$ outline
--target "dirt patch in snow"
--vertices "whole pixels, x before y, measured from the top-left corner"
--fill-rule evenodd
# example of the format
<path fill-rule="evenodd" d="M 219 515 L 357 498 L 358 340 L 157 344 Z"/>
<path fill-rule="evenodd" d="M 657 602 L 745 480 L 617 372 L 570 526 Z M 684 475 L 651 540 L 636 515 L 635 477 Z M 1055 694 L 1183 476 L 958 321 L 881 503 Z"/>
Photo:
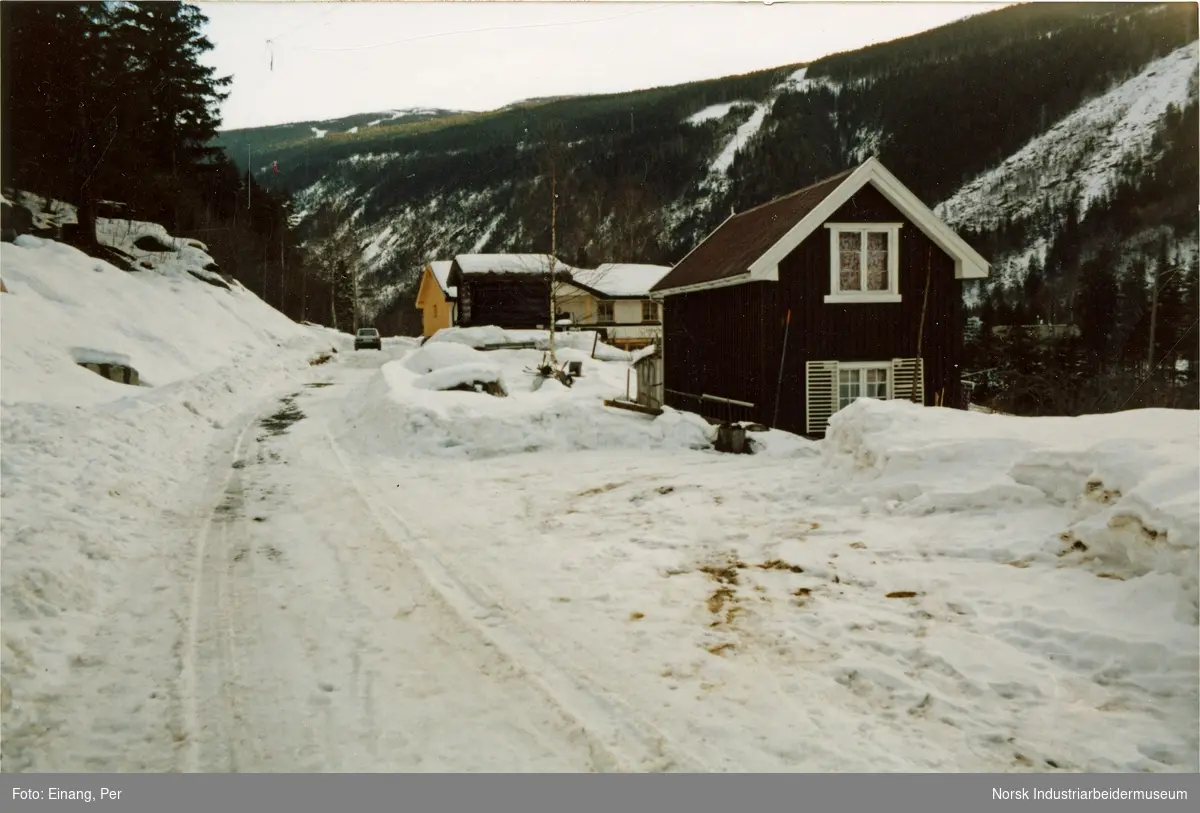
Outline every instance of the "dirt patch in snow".
<path fill-rule="evenodd" d="M 274 414 L 260 421 L 260 425 L 267 429 L 270 436 L 278 436 L 286 433 L 291 425 L 307 416 L 295 405 L 294 400 L 298 392 L 281 400 L 281 408 Z"/>

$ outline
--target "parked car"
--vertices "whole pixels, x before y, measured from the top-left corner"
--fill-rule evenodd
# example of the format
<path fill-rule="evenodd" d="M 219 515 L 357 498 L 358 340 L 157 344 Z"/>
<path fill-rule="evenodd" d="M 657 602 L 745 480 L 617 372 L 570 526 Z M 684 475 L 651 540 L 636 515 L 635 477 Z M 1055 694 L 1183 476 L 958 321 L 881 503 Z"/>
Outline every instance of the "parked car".
<path fill-rule="evenodd" d="M 381 337 L 379 331 L 374 328 L 362 328 L 357 331 L 354 344 L 355 350 L 373 348 L 377 350 L 382 350 Z"/>

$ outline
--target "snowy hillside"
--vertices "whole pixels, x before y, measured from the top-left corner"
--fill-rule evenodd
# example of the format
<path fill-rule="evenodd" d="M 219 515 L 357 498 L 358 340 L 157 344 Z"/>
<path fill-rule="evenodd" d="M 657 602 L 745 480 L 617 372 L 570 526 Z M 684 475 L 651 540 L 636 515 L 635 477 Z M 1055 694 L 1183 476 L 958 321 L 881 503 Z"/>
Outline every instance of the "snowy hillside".
<path fill-rule="evenodd" d="M 1151 143 L 1169 106 L 1181 107 L 1197 99 L 1197 73 L 1200 66 L 1200 52 L 1194 42 L 1146 66 L 1140 73 L 1090 101 L 1040 135 L 995 168 L 964 185 L 954 196 L 939 205 L 934 211 L 952 225 L 988 230 L 1004 220 L 1019 220 L 1031 217 L 1047 204 L 1075 204 L 1081 217 L 1100 194 L 1109 191 L 1123 162 L 1152 163 Z"/>
<path fill-rule="evenodd" d="M 107 380 L 78 365 L 94 358 L 119 357 L 139 372 L 143 386 L 155 388 L 205 373 L 284 343 L 309 341 L 312 335 L 266 305 L 236 282 L 226 283 L 220 275 L 207 269 L 213 262 L 198 242 L 173 239 L 157 224 L 101 220 L 101 239 L 134 258 L 138 271 L 128 273 L 63 244 L 30 236 L 20 236 L 14 244 L 3 244 L 3 278 L 10 295 L 3 297 L 3 402 L 82 404 L 132 397 L 128 387 Z M 168 251 L 138 249 L 136 243 L 148 236 Z"/>
<path fill-rule="evenodd" d="M 751 74 L 625 94 L 537 100 L 478 115 L 448 115 L 394 126 L 380 113 L 315 126 L 330 135 L 293 139 L 287 126 L 222 134 L 235 161 L 243 141 L 279 141 L 280 173 L 266 173 L 262 180 L 294 195 L 296 223 L 305 237 L 319 242 L 332 224 L 354 234 L 370 306 L 411 331 L 417 319 L 413 305 L 420 270 L 427 261 L 460 253 L 546 251 L 549 245 L 541 135 L 548 123 L 562 129 L 565 155 L 558 216 L 562 259 L 582 268 L 605 262 L 673 264 L 726 217 L 876 156 L 953 225 L 965 230 L 995 264 L 996 281 L 1019 282 L 1029 258 L 1044 257 L 1063 228 L 1067 200 L 1083 213 L 1104 208 L 1115 179 L 1127 185 L 1124 199 L 1100 229 L 1118 246 L 1121 273 L 1164 238 L 1173 257 L 1195 253 L 1195 236 L 1155 222 L 1194 208 L 1188 199 L 1146 200 L 1145 182 L 1177 183 L 1187 145 L 1164 149 L 1163 144 L 1189 138 L 1167 109 L 1192 111 L 1196 102 L 1196 15 L 1183 6 L 1116 6 L 1076 4 L 1061 8 L 1011 7 L 890 43 Z M 979 285 L 964 292 L 973 307 L 988 293 Z M 928 119 L 961 122 L 929 131 Z"/>

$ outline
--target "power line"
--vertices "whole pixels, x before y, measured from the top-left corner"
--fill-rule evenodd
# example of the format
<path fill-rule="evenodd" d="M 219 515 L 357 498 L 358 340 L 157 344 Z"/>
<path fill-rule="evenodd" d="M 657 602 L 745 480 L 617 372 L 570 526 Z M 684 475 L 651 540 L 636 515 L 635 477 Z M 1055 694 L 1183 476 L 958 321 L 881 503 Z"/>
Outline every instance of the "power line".
<path fill-rule="evenodd" d="M 535 23 L 505 26 L 495 26 L 472 29 L 441 32 L 386 42 L 367 45 L 332 48 L 297 46 L 289 46 L 294 50 L 321 52 L 340 52 L 364 50 L 404 44 L 422 40 L 494 31 L 574 26 L 591 24 L 621 19 L 654 12 L 666 8 L 671 4 L 664 4 L 647 9 L 607 17 L 573 21 L 549 23 Z"/>
<path fill-rule="evenodd" d="M 1147 374 L 1138 384 L 1121 405 L 1117 411 L 1123 409 L 1144 384 L 1151 379 L 1164 360 L 1170 356 L 1178 345 L 1187 337 L 1200 321 L 1200 317 L 1198 317 L 1166 352 L 1150 370 Z"/>

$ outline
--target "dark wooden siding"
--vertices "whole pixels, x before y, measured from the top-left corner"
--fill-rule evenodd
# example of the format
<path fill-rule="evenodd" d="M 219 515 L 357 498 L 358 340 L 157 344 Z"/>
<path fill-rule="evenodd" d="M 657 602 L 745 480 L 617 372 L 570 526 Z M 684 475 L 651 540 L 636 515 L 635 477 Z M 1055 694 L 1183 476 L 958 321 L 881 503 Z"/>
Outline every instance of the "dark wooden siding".
<path fill-rule="evenodd" d="M 548 323 L 549 303 L 549 287 L 547 282 L 537 275 L 513 274 L 489 274 L 461 275 L 459 283 L 459 326 L 465 327 L 491 325 L 509 329 L 532 329 Z M 463 315 L 464 295 L 470 299 L 470 315 Z"/>
<path fill-rule="evenodd" d="M 786 378 L 778 427 L 801 434 L 805 429 L 804 373 L 806 360 L 834 360 L 846 362 L 878 361 L 919 356 L 924 358 L 926 404 L 932 405 L 936 394 L 944 390 L 944 404 L 961 407 L 959 369 L 962 359 L 962 283 L 954 277 L 954 260 L 939 248 L 871 185 L 867 185 L 829 218 L 830 222 L 903 222 L 899 235 L 899 281 L 900 303 L 862 304 L 826 304 L 823 300 L 830 291 L 830 241 L 828 229 L 820 228 L 779 264 L 779 297 L 792 308 L 792 338 L 789 342 Z M 923 302 L 926 306 L 923 335 L 918 343 Z"/>
<path fill-rule="evenodd" d="M 953 261 L 871 185 L 863 188 L 831 217 L 830 222 L 899 222 L 899 290 L 903 301 L 893 304 L 825 304 L 830 285 L 830 250 L 828 229 L 820 228 L 779 264 L 779 283 L 755 283 L 671 296 L 665 300 L 664 337 L 666 405 L 717 419 L 772 422 L 786 313 L 792 311 L 779 402 L 777 428 L 801 434 L 805 432 L 805 362 L 810 360 L 879 361 L 920 356 L 924 358 L 925 403 L 932 405 L 940 392 L 944 405 L 961 408 L 962 317 L 961 282 L 955 279 Z M 755 403 L 753 410 L 699 400 L 703 393 Z M 924 327 L 918 352 L 918 332 L 929 278 Z"/>
<path fill-rule="evenodd" d="M 768 420 L 774 392 L 774 370 L 768 371 L 770 358 L 763 345 L 773 340 L 777 345 L 781 332 L 774 283 L 752 283 L 731 287 L 671 296 L 664 302 L 664 361 L 665 401 L 668 406 L 722 420 Z M 702 394 L 752 403 L 753 408 L 701 399 Z"/>

